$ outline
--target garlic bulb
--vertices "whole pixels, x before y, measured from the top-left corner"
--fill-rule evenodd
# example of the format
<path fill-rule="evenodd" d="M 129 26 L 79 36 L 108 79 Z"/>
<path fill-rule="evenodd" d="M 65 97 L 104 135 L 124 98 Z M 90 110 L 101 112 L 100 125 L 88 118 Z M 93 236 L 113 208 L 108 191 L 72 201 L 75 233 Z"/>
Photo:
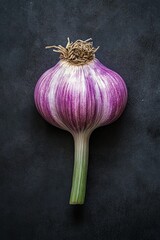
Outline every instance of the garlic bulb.
<path fill-rule="evenodd" d="M 73 135 L 75 146 L 75 152 L 74 169 L 72 183 L 72 187 L 70 199 L 70 204 L 83 204 L 85 197 L 87 173 L 89 144 L 89 138 L 94 129 L 101 126 L 109 124 L 116 120 L 122 113 L 127 103 L 127 89 L 124 81 L 117 73 L 104 66 L 99 60 L 95 58 L 95 53 L 98 48 L 94 48 L 90 38 L 85 41 L 79 40 L 73 43 L 68 39 L 67 47 L 57 46 L 50 46 L 46 48 L 54 48 L 55 51 L 60 53 L 60 61 L 54 66 L 48 70 L 42 75 L 37 83 L 34 94 L 36 107 L 44 119 L 53 125 L 68 131 Z"/>

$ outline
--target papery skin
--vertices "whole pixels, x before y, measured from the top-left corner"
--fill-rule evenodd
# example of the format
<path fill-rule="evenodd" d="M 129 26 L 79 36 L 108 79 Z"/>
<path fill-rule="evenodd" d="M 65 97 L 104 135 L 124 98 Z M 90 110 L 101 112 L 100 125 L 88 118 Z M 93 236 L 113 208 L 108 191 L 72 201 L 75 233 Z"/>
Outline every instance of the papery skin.
<path fill-rule="evenodd" d="M 73 136 L 77 133 L 82 132 L 86 132 L 91 133 L 95 128 L 112 123 L 114 121 L 122 114 L 127 102 L 127 89 L 125 83 L 120 75 L 104 66 L 96 57 L 95 59 L 85 65 L 77 66 L 69 64 L 67 61 L 60 60 L 55 66 L 51 68 L 42 75 L 37 83 L 34 95 L 36 106 L 40 114 L 50 123 L 55 126 L 69 131 Z"/>

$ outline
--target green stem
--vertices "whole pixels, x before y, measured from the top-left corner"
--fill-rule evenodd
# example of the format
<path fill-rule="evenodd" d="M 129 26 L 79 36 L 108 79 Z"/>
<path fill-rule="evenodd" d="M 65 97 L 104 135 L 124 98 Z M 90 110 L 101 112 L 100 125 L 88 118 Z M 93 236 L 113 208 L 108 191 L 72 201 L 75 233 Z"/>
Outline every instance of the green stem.
<path fill-rule="evenodd" d="M 78 134 L 74 136 L 75 151 L 74 162 L 74 166 L 72 182 L 72 186 L 70 198 L 70 204 L 82 204 L 84 203 L 86 188 L 87 173 L 88 165 L 89 144 L 89 135 L 85 133 L 78 133 Z"/>

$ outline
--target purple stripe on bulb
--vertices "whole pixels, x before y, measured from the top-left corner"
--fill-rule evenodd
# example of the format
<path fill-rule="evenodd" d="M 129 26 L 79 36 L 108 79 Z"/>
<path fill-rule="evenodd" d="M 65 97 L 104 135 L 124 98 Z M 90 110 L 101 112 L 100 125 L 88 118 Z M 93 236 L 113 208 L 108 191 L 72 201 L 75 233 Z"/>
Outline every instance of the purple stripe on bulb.
<path fill-rule="evenodd" d="M 58 64 L 51 68 L 43 74 L 37 83 L 34 94 L 36 106 L 39 112 L 45 119 L 47 121 L 51 124 L 57 126 L 57 127 L 61 127 L 56 121 L 54 118 L 55 117 L 51 114 L 49 101 L 48 96 L 50 88 L 50 84 L 52 80 L 54 75 L 59 68 Z"/>

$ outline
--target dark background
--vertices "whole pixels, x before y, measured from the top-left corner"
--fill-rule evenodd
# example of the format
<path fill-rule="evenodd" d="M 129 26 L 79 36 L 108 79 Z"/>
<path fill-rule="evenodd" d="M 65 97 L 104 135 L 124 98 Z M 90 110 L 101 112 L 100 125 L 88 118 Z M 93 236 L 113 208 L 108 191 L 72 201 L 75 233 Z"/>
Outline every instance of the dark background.
<path fill-rule="evenodd" d="M 1 156 L 0 161 L 0 240 L 7 240 L 100 240 L 160 240 L 160 234 L 160 78 L 160 1 L 126 0 L 87 1 L 81 0 L 62 1 L 58 0 L 35 0 L 31 1 L 21 0 L 1 0 L 1 45 L 0 54 L 1 65 L 0 92 L 1 100 L 0 122 L 1 126 L 0 135 Z M 112 125 L 97 129 L 92 135 L 90 141 L 90 157 L 86 201 L 84 206 L 69 206 L 69 201 L 73 164 L 73 139 L 69 133 L 53 127 L 43 120 L 37 112 L 34 105 L 33 95 L 35 84 L 42 73 L 58 62 L 58 55 L 50 50 L 45 50 L 44 46 L 52 44 L 60 44 L 65 45 L 68 36 L 71 40 L 93 38 L 95 46 L 100 46 L 96 56 L 103 64 L 116 71 L 125 79 L 129 93 L 128 105 L 122 117 Z"/>

